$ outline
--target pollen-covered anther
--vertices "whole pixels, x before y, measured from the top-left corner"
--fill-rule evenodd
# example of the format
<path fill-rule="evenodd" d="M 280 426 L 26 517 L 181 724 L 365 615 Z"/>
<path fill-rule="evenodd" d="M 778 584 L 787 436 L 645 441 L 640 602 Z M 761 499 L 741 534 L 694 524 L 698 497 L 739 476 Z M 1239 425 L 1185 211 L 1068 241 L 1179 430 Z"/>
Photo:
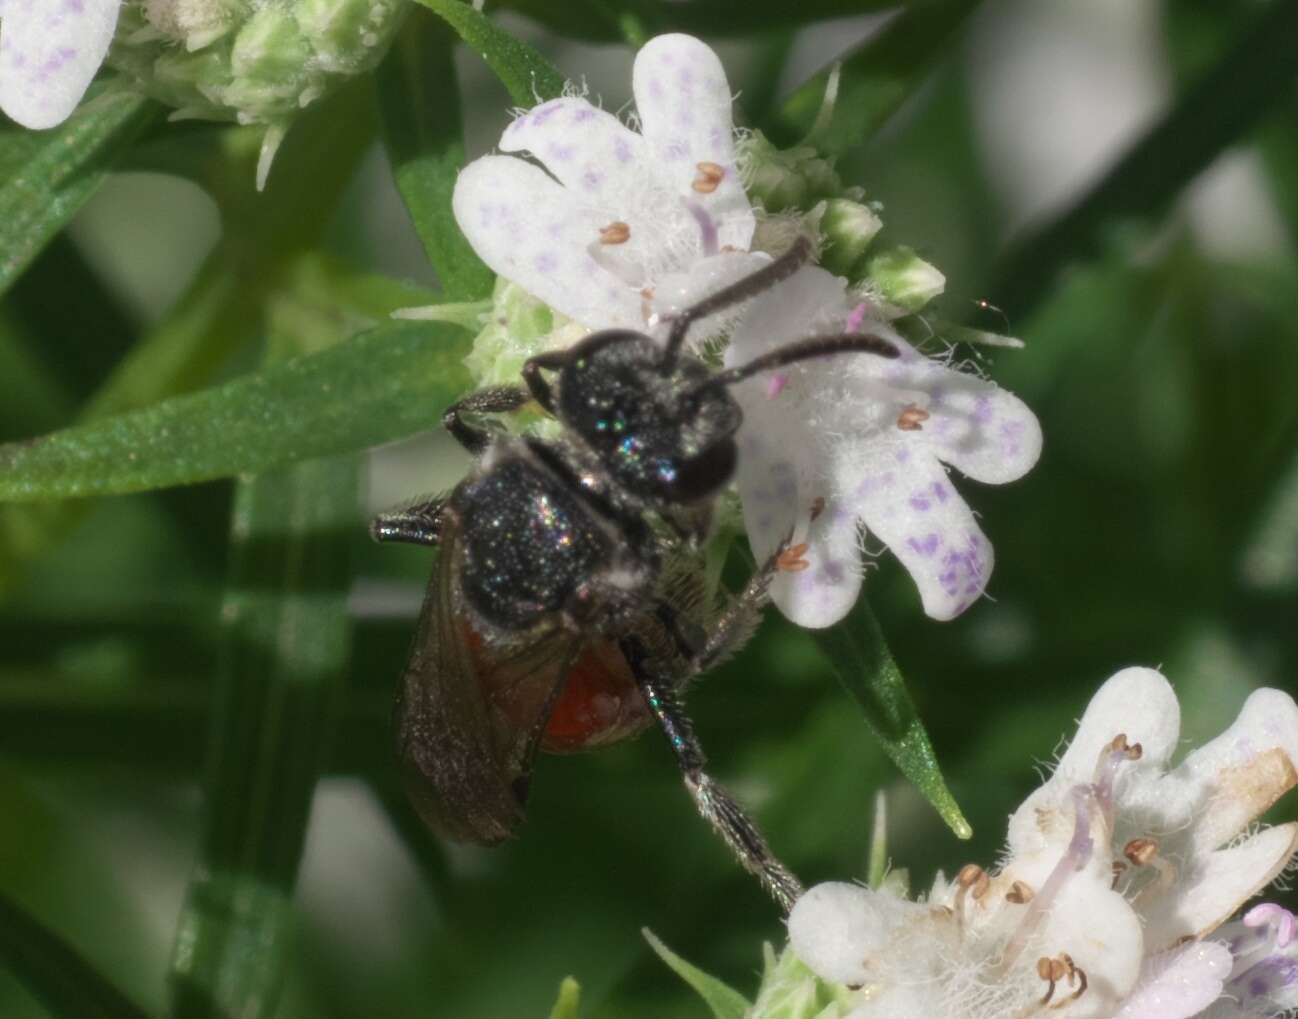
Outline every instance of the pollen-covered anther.
<path fill-rule="evenodd" d="M 911 404 L 903 408 L 896 421 L 896 427 L 903 431 L 922 431 L 923 422 L 929 419 L 930 414 L 915 404 Z"/>
<path fill-rule="evenodd" d="M 1158 844 L 1156 840 L 1146 837 L 1131 839 L 1124 847 L 1123 854 L 1131 863 L 1137 866 L 1146 866 L 1152 862 L 1158 853 Z"/>
<path fill-rule="evenodd" d="M 1015 880 L 1011 885 L 1010 889 L 1006 892 L 1005 899 L 1012 904 L 1021 905 L 1028 903 L 1034 898 L 1035 893 L 1031 887 L 1021 880 Z"/>
<path fill-rule="evenodd" d="M 809 521 L 814 522 L 821 516 L 825 509 L 826 501 L 823 496 L 817 496 L 811 503 L 809 514 Z"/>
<path fill-rule="evenodd" d="M 716 190 L 725 176 L 725 170 L 719 163 L 704 161 L 696 164 L 697 174 L 691 184 L 693 190 L 700 193 L 709 194 Z"/>
<path fill-rule="evenodd" d="M 809 544 L 805 542 L 787 547 L 776 556 L 776 569 L 785 572 L 800 572 L 810 568 L 810 563 L 803 557 L 809 549 Z"/>
<path fill-rule="evenodd" d="M 1140 743 L 1129 743 L 1126 733 L 1119 733 L 1109 745 L 1109 750 L 1120 755 L 1131 761 L 1139 760 L 1143 755 L 1143 749 Z"/>
<path fill-rule="evenodd" d="M 1049 985 L 1039 1004 L 1054 1009 L 1061 1008 L 1080 997 L 1087 990 L 1088 980 L 1084 971 L 1077 967 L 1068 953 L 1061 953 L 1055 957 L 1040 957 L 1037 962 L 1037 975 Z M 1073 989 L 1071 994 L 1050 1004 L 1059 984 L 1065 982 Z"/>
<path fill-rule="evenodd" d="M 957 890 L 954 902 L 954 910 L 958 926 L 963 930 L 966 899 L 971 896 L 975 901 L 981 900 L 986 894 L 990 886 L 990 879 L 985 870 L 977 864 L 970 863 L 961 868 L 956 877 Z"/>
<path fill-rule="evenodd" d="M 599 239 L 601 244 L 608 245 L 615 245 L 622 244 L 628 241 L 631 235 L 630 226 L 622 221 L 614 221 L 599 229 Z"/>
<path fill-rule="evenodd" d="M 1159 853 L 1159 845 L 1156 839 L 1146 837 L 1138 837 L 1127 842 L 1123 849 L 1123 855 L 1135 866 L 1151 868 L 1158 876 L 1139 890 L 1136 897 L 1137 902 L 1162 893 L 1175 885 L 1177 877 L 1177 870 L 1174 864 Z"/>
<path fill-rule="evenodd" d="M 985 895 L 990 884 L 990 880 L 985 870 L 979 865 L 971 863 L 964 866 L 957 875 L 957 883 L 963 891 L 972 889 L 972 895 L 975 900 L 980 899 Z"/>

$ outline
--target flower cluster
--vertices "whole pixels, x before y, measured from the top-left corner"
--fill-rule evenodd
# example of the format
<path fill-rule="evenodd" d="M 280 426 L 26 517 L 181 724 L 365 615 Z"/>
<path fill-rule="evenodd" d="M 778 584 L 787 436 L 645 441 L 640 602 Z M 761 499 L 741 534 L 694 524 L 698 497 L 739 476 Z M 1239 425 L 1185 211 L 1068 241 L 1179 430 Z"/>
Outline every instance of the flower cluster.
<path fill-rule="evenodd" d="M 264 183 L 274 152 L 294 117 L 340 81 L 372 68 L 386 49 L 406 9 L 405 0 L 294 0 L 285 3 L 249 0 L 0 0 L 0 109 L 17 122 L 31 128 L 50 128 L 71 115 L 104 60 L 133 88 L 174 108 L 173 118 L 227 120 L 267 126 L 258 186 Z"/>
<path fill-rule="evenodd" d="M 1272 904 L 1254 907 L 1238 923 L 1225 923 L 1242 904 L 1277 878 L 1298 849 L 1298 823 L 1255 829 L 1257 817 L 1298 781 L 1298 708 L 1290 696 L 1275 690 L 1255 691 L 1228 730 L 1169 769 L 1179 734 L 1179 706 L 1168 682 L 1153 670 L 1132 668 L 1114 675 L 1097 693 L 1051 777 L 1011 816 L 1005 859 L 991 871 L 969 864 L 949 880 L 940 876 L 923 902 L 848 884 L 817 885 L 800 898 L 788 919 L 791 950 L 818 978 L 851 991 L 840 1014 L 859 1019 L 940 1016 L 949 1019 L 1058 1015 L 1063 1019 L 1173 1019 L 1282 1015 L 1298 1002 L 1298 928 L 1292 915 Z"/>
<path fill-rule="evenodd" d="M 682 310 L 765 264 L 812 220 L 841 265 L 867 266 L 854 285 L 812 265 L 745 305 L 707 318 L 690 333 L 697 352 L 710 353 L 727 336 L 726 364 L 741 364 L 784 343 L 823 334 L 858 332 L 885 336 L 903 352 L 895 362 L 866 357 L 822 359 L 740 385 L 735 394 L 745 412 L 737 483 L 753 551 L 763 558 L 792 534 L 790 551 L 771 596 L 784 613 L 804 626 L 827 627 L 847 614 L 862 580 L 862 530 L 881 539 L 913 574 L 929 616 L 949 620 L 984 592 L 993 566 L 992 546 L 948 477 L 947 464 L 978 481 L 1003 484 L 1033 467 L 1042 446 L 1038 421 L 1022 402 L 984 379 L 915 350 L 890 323 L 941 291 L 942 275 L 905 250 L 864 255 L 880 224 L 855 193 L 825 199 L 806 218 L 786 213 L 789 201 L 838 191 L 832 169 L 806 152 L 781 160 L 763 140 L 750 136 L 737 148 L 728 82 L 716 54 L 692 36 L 668 35 L 652 39 L 637 55 L 632 76 L 639 131 L 575 94 L 546 102 L 518 116 L 501 135 L 500 154 L 479 158 L 462 171 L 454 193 L 455 218 L 477 252 L 494 271 L 563 317 L 550 338 L 512 327 L 507 314 L 494 315 L 484 335 L 494 362 L 517 361 L 545 345 L 571 344 L 575 331 L 616 328 L 656 331 Z M 526 335 L 527 351 L 501 350 L 503 336 Z M 786 211 L 768 216 L 763 202 Z"/>

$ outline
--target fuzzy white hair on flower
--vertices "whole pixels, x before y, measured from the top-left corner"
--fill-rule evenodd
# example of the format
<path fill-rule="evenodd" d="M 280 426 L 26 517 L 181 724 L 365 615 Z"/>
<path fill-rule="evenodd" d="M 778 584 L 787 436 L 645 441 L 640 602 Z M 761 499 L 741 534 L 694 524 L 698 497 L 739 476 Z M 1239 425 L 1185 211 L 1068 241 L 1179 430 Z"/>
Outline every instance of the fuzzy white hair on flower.
<path fill-rule="evenodd" d="M 503 133 L 499 146 L 504 153 L 528 153 L 545 168 L 513 155 L 490 155 L 473 161 L 460 173 L 453 195 L 453 211 L 461 230 L 487 265 L 554 309 L 592 329 L 617 328 L 641 329 L 752 271 L 766 256 L 747 254 L 756 222 L 736 166 L 731 91 L 719 59 L 709 47 L 689 35 L 673 34 L 654 37 L 637 53 L 632 74 L 639 132 L 583 98 L 565 95 L 520 114 Z"/>
<path fill-rule="evenodd" d="M 822 979 L 863 989 L 852 1019 L 993 1019 L 1059 1015 L 1060 1019 L 1171 1019 L 1279 1016 L 1298 1003 L 1298 920 L 1271 903 L 1251 910 L 1240 924 L 1220 925 L 1279 875 L 1298 849 L 1298 823 L 1252 830 L 1258 816 L 1298 781 L 1298 705 L 1277 689 L 1255 691 L 1226 732 L 1168 767 L 1179 736 L 1179 706 L 1168 682 L 1154 670 L 1131 668 L 1114 675 L 1092 699 L 1075 736 L 1051 776 L 1011 817 L 1006 856 L 992 872 L 969 864 L 950 882 L 939 876 L 925 902 L 908 902 L 886 893 L 844 884 L 817 885 L 797 901 L 788 921 L 791 949 Z"/>
<path fill-rule="evenodd" d="M 0 110 L 20 125 L 34 129 L 47 129 L 62 123 L 74 111 L 105 58 L 114 32 L 122 0 L 0 0 Z"/>
<path fill-rule="evenodd" d="M 785 615 L 805 627 L 823 627 L 839 621 L 852 606 L 862 585 L 860 530 L 881 540 L 912 574 L 928 616 L 945 621 L 961 613 L 983 593 L 993 568 L 993 547 L 948 476 L 947 464 L 976 481 L 998 485 L 1022 477 L 1038 460 L 1042 439 L 1037 417 L 1019 399 L 986 380 L 919 353 L 862 302 L 849 295 L 844 282 L 818 267 L 805 267 L 778 289 L 757 297 L 735 330 L 724 359 L 727 365 L 741 364 L 787 342 L 820 334 L 866 332 L 884 336 L 901 350 L 899 358 L 843 357 L 806 362 L 782 374 L 744 382 L 733 390 L 744 412 L 737 478 L 747 532 L 759 562 L 791 534 L 795 551 L 771 586 L 772 598 Z"/>

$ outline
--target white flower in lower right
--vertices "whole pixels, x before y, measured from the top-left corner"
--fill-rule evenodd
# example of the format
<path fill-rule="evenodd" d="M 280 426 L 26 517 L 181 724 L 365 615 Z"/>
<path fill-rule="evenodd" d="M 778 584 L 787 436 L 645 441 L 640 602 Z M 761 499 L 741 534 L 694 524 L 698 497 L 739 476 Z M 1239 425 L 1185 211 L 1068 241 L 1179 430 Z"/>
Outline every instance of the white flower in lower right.
<path fill-rule="evenodd" d="M 1005 860 L 991 872 L 969 864 L 950 882 L 939 876 L 925 901 L 914 902 L 854 885 L 829 883 L 812 888 L 797 902 L 789 918 L 790 945 L 798 957 L 821 978 L 861 989 L 851 1019 L 1018 1019 L 1047 1014 L 1074 1019 L 1171 1019 L 1279 1016 L 1298 1003 L 1298 928 L 1291 915 L 1270 904 L 1248 912 L 1240 924 L 1221 925 L 1280 874 L 1298 849 L 1298 823 L 1253 830 L 1257 817 L 1298 781 L 1298 705 L 1278 690 L 1257 690 L 1228 731 L 1168 768 L 1179 734 L 1179 707 L 1168 681 L 1152 670 L 1132 668 L 1116 674 L 1097 692 L 1052 776 L 1011 816 Z"/>

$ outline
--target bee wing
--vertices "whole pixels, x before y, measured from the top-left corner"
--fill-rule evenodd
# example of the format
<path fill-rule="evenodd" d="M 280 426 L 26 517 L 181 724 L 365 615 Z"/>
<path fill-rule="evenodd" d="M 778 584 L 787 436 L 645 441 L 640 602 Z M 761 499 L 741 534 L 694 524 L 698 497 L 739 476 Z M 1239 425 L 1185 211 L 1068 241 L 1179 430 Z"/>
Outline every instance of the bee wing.
<path fill-rule="evenodd" d="M 443 532 L 437 566 L 429 582 L 409 659 L 401 681 L 395 713 L 396 743 L 410 800 L 432 830 L 458 841 L 495 844 L 511 836 L 524 819 L 528 781 L 540 738 L 579 643 L 567 635 L 555 635 L 496 656 L 470 648 L 466 626 L 456 613 L 454 568 L 458 538 L 452 526 Z"/>

